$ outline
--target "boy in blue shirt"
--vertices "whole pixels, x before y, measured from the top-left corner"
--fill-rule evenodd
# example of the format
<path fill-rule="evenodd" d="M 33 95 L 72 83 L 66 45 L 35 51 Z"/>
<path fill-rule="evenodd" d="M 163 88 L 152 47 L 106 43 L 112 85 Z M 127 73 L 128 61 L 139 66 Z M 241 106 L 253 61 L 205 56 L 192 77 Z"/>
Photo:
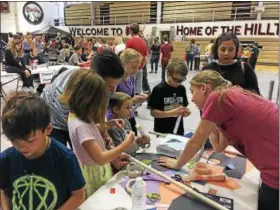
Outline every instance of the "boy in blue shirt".
<path fill-rule="evenodd" d="M 13 209 L 64 210 L 75 210 L 81 205 L 85 198 L 85 192 L 84 188 L 85 184 L 77 159 L 73 152 L 55 140 L 48 137 L 52 129 L 50 122 L 50 115 L 49 108 L 44 101 L 40 97 L 30 93 L 19 92 L 12 95 L 3 109 L 2 118 L 2 124 L 3 132 L 14 146 L 1 153 L 0 160 L 0 183 L 1 201 L 0 205 L 3 210 Z"/>

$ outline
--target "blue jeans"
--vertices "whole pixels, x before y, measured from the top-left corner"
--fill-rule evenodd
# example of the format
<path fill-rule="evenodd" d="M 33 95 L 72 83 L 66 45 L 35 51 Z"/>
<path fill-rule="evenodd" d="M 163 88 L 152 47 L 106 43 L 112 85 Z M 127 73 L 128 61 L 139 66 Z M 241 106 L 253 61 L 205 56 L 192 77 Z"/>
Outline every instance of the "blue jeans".
<path fill-rule="evenodd" d="M 165 81 L 165 77 L 167 64 L 162 64 L 162 81 Z"/>
<path fill-rule="evenodd" d="M 153 67 L 155 63 L 155 72 L 157 72 L 158 68 L 159 56 L 157 55 L 152 55 L 151 60 L 151 72 L 153 72 Z"/>
<path fill-rule="evenodd" d="M 193 58 L 194 58 L 193 54 L 187 54 L 187 65 L 190 71 L 191 69 L 192 71 L 193 65 Z"/>

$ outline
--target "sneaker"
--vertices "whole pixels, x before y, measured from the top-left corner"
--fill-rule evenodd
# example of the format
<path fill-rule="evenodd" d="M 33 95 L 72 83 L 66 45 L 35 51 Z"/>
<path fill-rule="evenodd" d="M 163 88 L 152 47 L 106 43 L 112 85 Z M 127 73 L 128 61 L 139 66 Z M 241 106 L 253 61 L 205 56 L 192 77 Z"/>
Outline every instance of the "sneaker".
<path fill-rule="evenodd" d="M 153 71 L 148 72 L 151 73 L 153 73 Z"/>

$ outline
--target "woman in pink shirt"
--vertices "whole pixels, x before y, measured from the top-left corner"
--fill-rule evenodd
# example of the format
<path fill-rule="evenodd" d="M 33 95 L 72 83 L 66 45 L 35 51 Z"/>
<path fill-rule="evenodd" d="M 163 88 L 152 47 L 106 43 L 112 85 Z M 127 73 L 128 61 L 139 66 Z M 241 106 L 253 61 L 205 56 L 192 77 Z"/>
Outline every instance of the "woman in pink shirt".
<path fill-rule="evenodd" d="M 160 164 L 167 167 L 179 169 L 195 155 L 204 144 L 208 136 L 216 152 L 221 152 L 229 145 L 233 146 L 247 157 L 261 173 L 262 184 L 259 193 L 258 210 L 279 210 L 279 122 L 278 118 L 279 114 L 279 109 L 276 104 L 255 94 L 236 86 L 232 87 L 231 83 L 223 78 L 218 72 L 212 71 L 203 71 L 194 76 L 191 82 L 191 91 L 193 95 L 192 100 L 202 112 L 201 120 L 194 135 L 186 146 L 183 153 L 177 160 L 163 157 L 159 159 Z"/>

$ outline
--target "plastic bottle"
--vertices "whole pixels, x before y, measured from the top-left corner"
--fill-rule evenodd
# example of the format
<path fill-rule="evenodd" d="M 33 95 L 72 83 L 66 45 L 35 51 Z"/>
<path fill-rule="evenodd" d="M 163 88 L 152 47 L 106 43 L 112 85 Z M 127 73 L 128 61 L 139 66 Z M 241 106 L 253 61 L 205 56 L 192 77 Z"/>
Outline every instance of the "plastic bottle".
<path fill-rule="evenodd" d="M 132 210 L 146 210 L 146 186 L 144 182 L 141 177 L 137 177 L 135 182 L 132 188 Z"/>

